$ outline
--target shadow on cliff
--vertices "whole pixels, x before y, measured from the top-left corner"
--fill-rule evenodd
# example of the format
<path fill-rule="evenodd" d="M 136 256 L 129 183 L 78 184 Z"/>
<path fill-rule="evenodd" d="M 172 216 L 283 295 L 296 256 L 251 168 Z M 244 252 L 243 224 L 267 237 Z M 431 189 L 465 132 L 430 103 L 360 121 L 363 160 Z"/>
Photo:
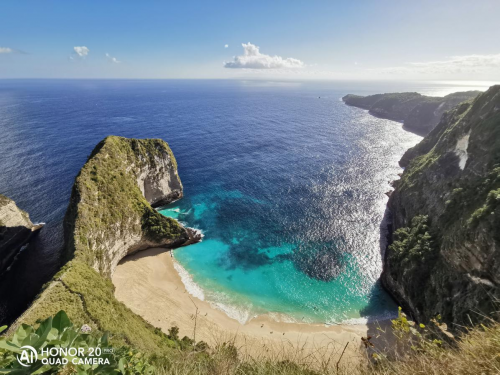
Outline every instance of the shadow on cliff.
<path fill-rule="evenodd" d="M 378 280 L 376 284 L 373 288 L 372 295 L 367 306 L 360 311 L 360 315 L 367 319 L 367 330 L 365 338 L 369 341 L 362 341 L 360 344 L 363 349 L 367 349 L 370 356 L 374 353 L 381 353 L 392 354 L 397 346 L 397 339 L 393 332 L 391 320 L 397 316 L 397 305 L 389 296 L 380 294 L 385 293 Z M 387 311 L 386 315 L 380 315 L 381 306 L 383 307 L 382 310 Z"/>
<path fill-rule="evenodd" d="M 398 304 L 388 292 L 383 287 L 380 278 L 373 287 L 370 296 L 371 296 L 367 306 L 360 311 L 360 315 L 367 318 L 367 332 L 365 337 L 370 340 L 365 345 L 362 341 L 361 346 L 367 349 L 370 356 L 374 353 L 394 354 L 397 349 L 397 339 L 393 332 L 391 320 L 397 316 Z M 386 208 L 383 219 L 380 225 L 380 254 L 383 261 L 385 256 L 386 250 L 391 241 L 392 233 L 392 219 L 390 210 Z M 387 315 L 379 316 L 381 310 L 387 311 Z"/>
<path fill-rule="evenodd" d="M 168 252 L 172 257 L 172 249 L 167 248 L 155 247 L 153 248 L 149 248 L 144 250 L 140 250 L 133 253 L 125 256 L 118 264 L 119 265 L 130 262 L 134 262 L 140 260 L 141 258 L 154 257 L 158 256 L 159 254 Z"/>
<path fill-rule="evenodd" d="M 37 232 L 32 232 L 31 229 L 24 226 L 18 226 L 12 227 L 0 226 L 0 276 L 9 267 L 20 250 Z"/>
<path fill-rule="evenodd" d="M 38 232 L 34 233 L 22 250 L 17 252 L 5 271 L 0 277 L 0 325 L 10 325 L 23 313 L 36 297 L 43 285 L 51 279 L 61 266 L 60 257 L 63 242 L 62 239 L 62 221 L 48 223 Z"/>

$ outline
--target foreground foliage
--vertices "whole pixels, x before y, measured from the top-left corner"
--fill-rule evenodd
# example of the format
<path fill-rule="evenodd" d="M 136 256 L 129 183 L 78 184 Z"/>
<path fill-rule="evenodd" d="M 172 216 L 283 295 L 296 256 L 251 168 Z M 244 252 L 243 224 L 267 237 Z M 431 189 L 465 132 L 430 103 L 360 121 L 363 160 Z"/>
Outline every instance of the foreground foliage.
<path fill-rule="evenodd" d="M 125 348 L 121 348 L 115 352 L 103 352 L 109 347 L 108 334 L 91 334 L 91 327 L 84 325 L 81 329 L 75 328 L 64 311 L 60 311 L 56 315 L 45 320 L 36 329 L 32 326 L 24 324 L 18 328 L 11 338 L 0 340 L 0 373 L 20 374 L 40 374 L 59 373 L 64 368 L 66 373 L 91 374 L 114 374 L 118 373 L 125 374 L 153 374 L 154 367 L 140 355 Z M 32 347 L 38 354 L 37 360 L 29 363 L 19 361 L 26 346 Z M 56 355 L 45 355 L 52 349 L 63 349 Z M 98 363 L 86 362 L 85 359 L 93 357 L 99 359 Z M 95 353 L 99 350 L 99 356 Z M 73 352 L 69 351 L 71 347 Z"/>
<path fill-rule="evenodd" d="M 21 367 L 16 359 L 22 346 L 30 345 L 38 350 L 55 347 L 70 348 L 110 347 L 109 335 L 96 331 L 87 332 L 89 327 L 77 328 L 62 311 L 36 326 L 22 325 L 11 337 L 0 340 L 0 373 L 19 374 L 124 374 L 128 375 L 143 374 L 176 375 L 201 374 L 216 375 L 222 374 L 239 375 L 249 374 L 254 375 L 315 375 L 346 374 L 373 375 L 406 374 L 500 374 L 500 324 L 492 322 L 490 326 L 482 325 L 467 331 L 459 340 L 450 334 L 438 316 L 427 325 L 417 324 L 407 319 L 400 309 L 398 318 L 393 320 L 390 335 L 394 335 L 395 340 L 390 350 L 378 343 L 373 345 L 369 336 L 363 340 L 366 359 L 360 358 L 355 362 L 346 359 L 334 360 L 317 353 L 303 354 L 300 349 L 286 353 L 269 353 L 264 356 L 248 356 L 243 348 L 237 348 L 232 342 L 225 342 L 210 348 L 202 342 L 197 343 L 186 337 L 179 339 L 177 327 L 172 327 L 168 334 L 160 333 L 163 339 L 175 344 L 170 353 L 158 354 L 144 353 L 126 346 L 114 347 L 112 352 L 100 356 L 109 360 L 108 365 L 71 365 L 71 356 L 67 357 L 70 363 L 66 365 L 43 365 L 41 359 L 30 368 Z"/>

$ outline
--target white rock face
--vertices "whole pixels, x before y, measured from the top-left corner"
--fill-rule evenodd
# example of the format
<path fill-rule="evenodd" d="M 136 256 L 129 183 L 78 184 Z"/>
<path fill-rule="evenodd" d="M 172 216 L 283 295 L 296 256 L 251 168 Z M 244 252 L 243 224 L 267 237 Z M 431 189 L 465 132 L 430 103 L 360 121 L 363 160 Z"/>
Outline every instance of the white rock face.
<path fill-rule="evenodd" d="M 4 196 L 0 202 L 0 221 L 2 224 L 2 226 L 11 227 L 16 227 L 21 226 L 30 228 L 34 226 L 33 225 L 29 218 L 28 214 L 18 208 L 15 202 L 5 197 Z"/>
<path fill-rule="evenodd" d="M 140 173 L 137 179 L 137 183 L 146 200 L 153 206 L 158 206 L 167 204 L 182 197 L 182 189 L 183 189 L 176 167 L 168 155 L 164 158 L 155 157 L 154 167 L 143 168 Z"/>
<path fill-rule="evenodd" d="M 468 147 L 470 132 L 467 134 L 459 139 L 455 148 L 455 153 L 459 158 L 459 166 L 463 171 L 465 167 L 468 157 L 467 149 Z"/>
<path fill-rule="evenodd" d="M 119 262 L 125 257 L 136 252 L 150 248 L 159 247 L 171 247 L 175 245 L 175 241 L 168 239 L 164 239 L 160 241 L 155 241 L 149 240 L 143 235 L 142 231 L 135 231 L 129 230 L 127 231 L 118 231 L 116 237 L 110 238 L 110 240 L 103 243 L 103 248 L 106 248 L 106 257 L 107 261 L 104 268 L 103 264 L 96 259 L 93 267 L 96 271 L 106 273 L 112 276 Z M 140 228 L 140 222 L 137 222 L 135 226 Z M 187 241 L 186 237 L 183 241 Z"/>

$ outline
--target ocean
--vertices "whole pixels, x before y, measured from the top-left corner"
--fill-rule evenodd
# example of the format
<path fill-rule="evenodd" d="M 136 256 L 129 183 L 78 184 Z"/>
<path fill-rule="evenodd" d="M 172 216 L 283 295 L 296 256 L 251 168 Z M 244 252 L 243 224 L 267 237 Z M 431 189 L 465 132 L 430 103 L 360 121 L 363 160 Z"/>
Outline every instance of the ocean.
<path fill-rule="evenodd" d="M 486 84 L 440 83 L 222 81 L 200 80 L 0 80 L 0 192 L 15 200 L 19 207 L 29 212 L 33 221 L 46 223 L 36 242 L 23 251 L 0 281 L 0 324 L 12 322 L 31 302 L 42 286 L 59 268 L 62 243 L 62 222 L 75 176 L 96 144 L 108 135 L 142 138 L 161 138 L 169 143 L 177 159 L 185 198 L 159 211 L 205 233 L 201 243 L 175 250 L 176 267 L 189 291 L 243 323 L 260 314 L 269 314 L 279 320 L 326 324 L 355 323 L 392 316 L 398 308 L 377 281 L 381 272 L 384 235 L 381 229 L 390 183 L 402 171 L 397 162 L 405 150 L 419 142 L 421 137 L 403 130 L 400 123 L 371 116 L 366 111 L 345 105 L 340 98 L 347 93 L 364 94 L 401 91 L 415 91 L 429 95 L 444 95 L 452 92 L 487 88 Z"/>

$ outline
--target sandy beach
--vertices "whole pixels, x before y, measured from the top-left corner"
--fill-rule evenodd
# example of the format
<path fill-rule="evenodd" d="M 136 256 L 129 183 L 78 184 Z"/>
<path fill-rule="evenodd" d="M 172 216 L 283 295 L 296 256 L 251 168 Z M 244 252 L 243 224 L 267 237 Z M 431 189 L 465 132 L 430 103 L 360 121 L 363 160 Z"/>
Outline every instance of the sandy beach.
<path fill-rule="evenodd" d="M 334 360 L 348 345 L 342 360 L 352 360 L 366 355 L 361 338 L 371 334 L 375 343 L 381 340 L 378 333 L 380 330 L 365 324 L 355 325 L 340 325 L 332 326 L 278 322 L 265 315 L 259 316 L 244 324 L 228 317 L 224 312 L 212 307 L 209 303 L 192 296 L 188 293 L 174 265 L 175 260 L 171 257 L 170 252 L 164 249 L 150 249 L 127 257 L 118 266 L 113 277 L 113 282 L 116 288 L 115 297 L 154 326 L 161 328 L 166 334 L 171 326 L 179 327 L 181 337 L 186 336 L 195 337 L 196 341 L 202 340 L 213 346 L 226 342 L 234 342 L 239 349 L 253 356 L 269 354 L 273 356 L 308 355 L 315 353 L 323 358 L 326 354 Z"/>

